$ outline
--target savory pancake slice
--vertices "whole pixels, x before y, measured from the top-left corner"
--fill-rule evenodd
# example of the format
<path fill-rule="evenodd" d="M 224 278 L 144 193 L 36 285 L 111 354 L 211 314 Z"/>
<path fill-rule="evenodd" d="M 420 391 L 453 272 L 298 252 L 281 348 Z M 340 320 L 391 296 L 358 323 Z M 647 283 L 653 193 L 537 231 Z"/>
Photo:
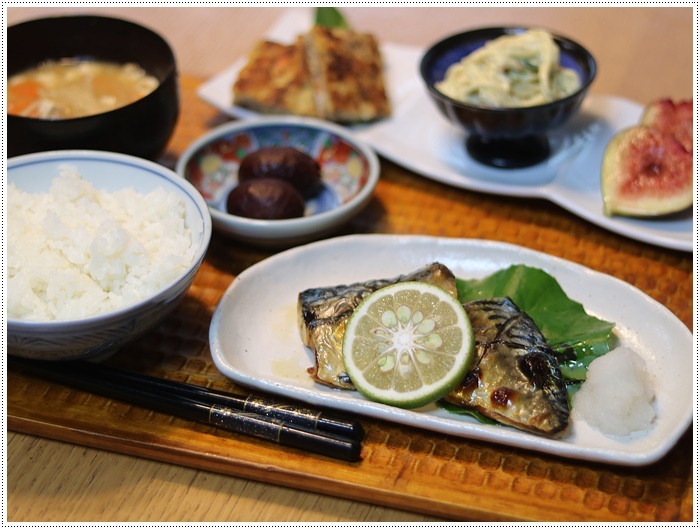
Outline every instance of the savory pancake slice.
<path fill-rule="evenodd" d="M 295 45 L 284 45 L 270 41 L 261 41 L 250 55 L 247 63 L 241 71 L 233 87 L 234 104 L 268 114 L 292 114 L 306 116 L 322 117 L 317 113 L 313 90 L 309 78 L 303 46 L 300 37 Z"/>
<path fill-rule="evenodd" d="M 331 29 L 315 25 L 303 38 L 307 61 L 316 99 L 318 114 L 332 121 L 345 122 L 365 122 L 385 117 L 390 114 L 390 105 L 386 94 L 383 77 L 383 64 L 376 39 L 372 35 L 360 33 L 345 29 Z"/>

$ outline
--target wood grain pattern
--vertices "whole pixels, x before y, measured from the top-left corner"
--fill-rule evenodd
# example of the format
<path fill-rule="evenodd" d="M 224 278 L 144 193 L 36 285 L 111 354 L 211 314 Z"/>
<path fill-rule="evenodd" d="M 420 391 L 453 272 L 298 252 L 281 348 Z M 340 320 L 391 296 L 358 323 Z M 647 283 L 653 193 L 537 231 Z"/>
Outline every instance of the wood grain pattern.
<path fill-rule="evenodd" d="M 692 519 L 692 432 L 688 432 L 670 454 L 657 464 L 641 468 L 626 468 L 580 462 L 447 436 L 363 418 L 367 434 L 360 463 L 349 464 L 310 455 L 102 398 L 11 371 L 7 379 L 7 422 L 9 430 L 215 473 L 418 513 L 430 517 L 460 520 L 507 521 L 688 521 Z M 622 238 L 595 227 L 548 203 L 487 196 L 451 188 L 419 177 L 383 159 L 381 181 L 367 211 L 344 227 L 339 233 L 401 233 L 490 239 L 514 243 L 574 261 L 629 282 L 670 308 L 688 327 L 692 327 L 692 255 L 657 248 Z M 213 366 L 208 347 L 208 327 L 214 309 L 225 289 L 242 270 L 272 254 L 215 235 L 203 266 L 183 303 L 161 326 L 107 361 L 112 364 L 150 374 L 230 390 L 237 389 Z M 198 78 L 182 77 L 183 114 L 163 164 L 173 165 L 177 154 L 206 129 L 226 119 L 195 98 Z"/>

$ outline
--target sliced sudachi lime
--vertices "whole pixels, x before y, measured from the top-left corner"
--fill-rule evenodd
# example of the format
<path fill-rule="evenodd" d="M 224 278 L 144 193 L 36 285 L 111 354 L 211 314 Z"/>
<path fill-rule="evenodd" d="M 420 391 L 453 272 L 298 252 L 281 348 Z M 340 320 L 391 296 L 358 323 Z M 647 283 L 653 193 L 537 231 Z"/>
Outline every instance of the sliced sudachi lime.
<path fill-rule="evenodd" d="M 465 310 L 458 300 L 446 291 L 431 284 L 419 282 L 403 282 L 379 289 L 367 297 L 354 311 L 348 322 L 343 341 L 343 359 L 347 373 L 358 391 L 371 400 L 403 408 L 416 408 L 441 398 L 463 379 L 472 364 L 474 355 L 474 339 L 471 325 Z"/>

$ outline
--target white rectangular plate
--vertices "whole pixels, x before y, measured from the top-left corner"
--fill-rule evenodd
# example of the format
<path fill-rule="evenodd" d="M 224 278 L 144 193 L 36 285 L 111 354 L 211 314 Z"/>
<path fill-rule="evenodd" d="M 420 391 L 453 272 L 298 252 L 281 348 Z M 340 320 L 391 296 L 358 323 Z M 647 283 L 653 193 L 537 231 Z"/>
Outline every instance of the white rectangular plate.
<path fill-rule="evenodd" d="M 462 437 L 489 441 L 579 459 L 629 465 L 641 465 L 655 461 L 670 450 L 691 422 L 693 397 L 693 354 L 692 333 L 668 309 L 627 283 L 567 261 L 513 245 L 488 241 L 414 236 L 362 235 L 335 238 L 282 252 L 247 269 L 234 280 L 222 298 L 214 314 L 210 330 L 210 339 L 213 361 L 222 373 L 241 385 L 317 405 Z M 564 433 L 555 438 L 546 438 L 503 426 L 482 424 L 472 418 L 454 415 L 433 404 L 417 410 L 404 410 L 369 401 L 355 391 L 338 390 L 315 383 L 306 371 L 314 362 L 312 352 L 301 344 L 296 318 L 298 293 L 305 289 L 390 277 L 409 272 L 435 261 L 443 262 L 461 279 L 480 278 L 514 264 L 523 264 L 543 269 L 557 279 L 569 297 L 583 304 L 589 314 L 616 323 L 613 346 L 622 345 L 633 348 L 646 362 L 657 395 L 654 404 L 657 416 L 650 430 L 622 438 L 607 437 L 584 423 L 573 421 Z"/>

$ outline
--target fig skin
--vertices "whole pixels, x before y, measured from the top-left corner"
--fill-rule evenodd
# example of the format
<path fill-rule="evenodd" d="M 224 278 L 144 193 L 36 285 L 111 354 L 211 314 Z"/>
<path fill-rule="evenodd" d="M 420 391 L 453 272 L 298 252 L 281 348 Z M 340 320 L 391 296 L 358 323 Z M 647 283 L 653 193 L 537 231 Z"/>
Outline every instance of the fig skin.
<path fill-rule="evenodd" d="M 687 151 L 674 137 L 653 128 L 640 125 L 623 130 L 612 139 L 605 150 L 601 172 L 601 182 L 605 214 L 644 217 L 666 215 L 683 211 L 693 204 L 693 183 L 692 178 L 693 166 L 692 153 Z"/>
<path fill-rule="evenodd" d="M 276 220 L 303 217 L 305 208 L 305 204 L 302 195 L 290 184 L 282 180 L 273 178 L 258 178 L 244 182 L 241 182 L 228 194 L 226 207 L 229 214 L 255 219 Z"/>
<path fill-rule="evenodd" d="M 693 152 L 693 104 L 692 100 L 682 100 L 675 102 L 670 99 L 666 98 L 657 100 L 647 105 L 644 110 L 641 120 L 641 124 L 671 135 L 682 144 L 687 151 Z"/>
<path fill-rule="evenodd" d="M 265 147 L 248 154 L 241 162 L 238 172 L 238 182 L 244 182 L 260 178 L 276 178 L 287 182 L 295 187 L 303 197 L 308 198 L 317 193 L 321 182 L 321 171 L 318 162 L 306 154 L 292 147 Z"/>

